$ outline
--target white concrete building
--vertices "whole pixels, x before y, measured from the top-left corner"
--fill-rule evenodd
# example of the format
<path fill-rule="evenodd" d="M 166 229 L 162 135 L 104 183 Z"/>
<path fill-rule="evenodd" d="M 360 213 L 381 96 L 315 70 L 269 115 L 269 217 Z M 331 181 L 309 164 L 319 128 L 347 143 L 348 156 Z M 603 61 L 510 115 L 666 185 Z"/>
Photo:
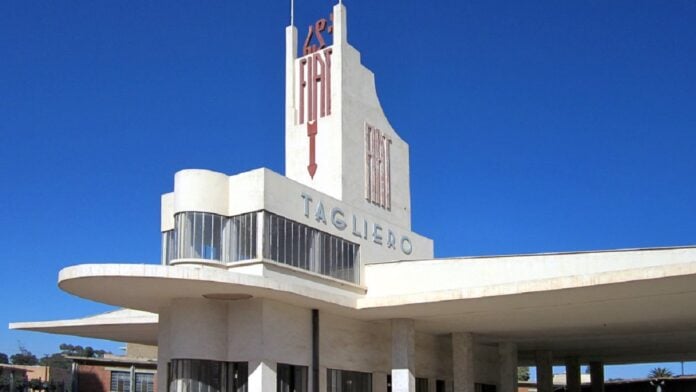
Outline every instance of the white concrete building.
<path fill-rule="evenodd" d="M 286 29 L 286 176 L 263 169 L 232 175 L 202 170 L 184 170 L 176 173 L 174 191 L 162 196 L 162 265 L 104 264 L 77 265 L 60 270 L 59 286 L 68 293 L 126 309 L 85 319 L 11 324 L 10 328 L 102 338 L 158 346 L 158 391 L 204 391 L 424 392 L 516 391 L 517 365 L 537 365 L 539 391 L 551 392 L 553 364 L 566 364 L 568 391 L 579 391 L 581 363 L 590 363 L 597 392 L 602 388 L 603 363 L 695 359 L 696 344 L 696 247 L 467 258 L 434 259 L 433 241 L 410 230 L 409 147 L 392 128 L 378 101 L 373 74 L 361 64 L 359 52 L 348 43 L 345 6 L 338 4 L 332 13 L 312 26 L 313 35 L 300 53 L 296 27 Z"/>

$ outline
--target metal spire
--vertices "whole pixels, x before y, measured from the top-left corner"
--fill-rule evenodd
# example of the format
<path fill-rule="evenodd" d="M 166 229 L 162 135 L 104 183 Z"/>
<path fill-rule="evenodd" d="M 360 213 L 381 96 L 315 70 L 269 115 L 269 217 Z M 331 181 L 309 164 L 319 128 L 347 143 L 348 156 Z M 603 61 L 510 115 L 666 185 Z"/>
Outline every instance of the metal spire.
<path fill-rule="evenodd" d="M 293 26 L 294 26 L 294 0 L 291 0 L 290 3 L 290 25 Z"/>

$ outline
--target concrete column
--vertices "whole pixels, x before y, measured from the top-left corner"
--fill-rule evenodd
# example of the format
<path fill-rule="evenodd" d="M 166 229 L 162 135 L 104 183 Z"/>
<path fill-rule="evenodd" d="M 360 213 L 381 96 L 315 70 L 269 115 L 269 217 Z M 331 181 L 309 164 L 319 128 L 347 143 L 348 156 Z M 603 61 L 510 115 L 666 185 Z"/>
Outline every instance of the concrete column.
<path fill-rule="evenodd" d="M 250 361 L 249 364 L 248 387 L 248 392 L 277 392 L 277 365 L 275 362 L 267 361 Z"/>
<path fill-rule="evenodd" d="M 475 392 L 474 355 L 474 342 L 473 335 L 469 333 L 452 333 L 452 358 L 453 370 L 454 392 Z"/>
<path fill-rule="evenodd" d="M 500 360 L 499 389 L 500 392 L 517 392 L 517 369 L 518 365 L 517 346 L 515 343 L 501 343 L 498 347 Z"/>
<path fill-rule="evenodd" d="M 567 392 L 581 392 L 581 366 L 578 357 L 570 357 L 565 360 Z"/>
<path fill-rule="evenodd" d="M 589 363 L 590 368 L 591 380 L 591 392 L 604 392 L 604 364 L 598 361 L 594 361 Z"/>
<path fill-rule="evenodd" d="M 551 351 L 538 351 L 535 353 L 536 363 L 537 387 L 537 392 L 553 392 L 553 359 Z"/>
<path fill-rule="evenodd" d="M 131 387 L 129 388 L 130 392 L 135 392 L 136 388 L 136 376 L 135 378 L 136 373 L 135 369 L 135 365 L 131 365 L 130 368 L 130 373 L 129 377 L 130 381 L 129 385 Z"/>
<path fill-rule="evenodd" d="M 415 392 L 415 328 L 414 321 L 409 319 L 396 319 L 391 321 L 392 335 L 392 392 Z"/>
<path fill-rule="evenodd" d="M 157 352 L 158 356 L 157 363 L 157 376 L 156 378 L 158 391 L 168 391 L 168 380 L 169 368 L 168 364 L 171 359 L 169 351 L 170 341 L 170 336 L 169 332 L 170 322 L 169 312 L 167 308 L 161 308 L 159 311 L 158 334 L 158 348 Z M 78 385 L 76 384 L 77 380 L 74 380 L 73 388 L 72 391 L 79 391 Z"/>

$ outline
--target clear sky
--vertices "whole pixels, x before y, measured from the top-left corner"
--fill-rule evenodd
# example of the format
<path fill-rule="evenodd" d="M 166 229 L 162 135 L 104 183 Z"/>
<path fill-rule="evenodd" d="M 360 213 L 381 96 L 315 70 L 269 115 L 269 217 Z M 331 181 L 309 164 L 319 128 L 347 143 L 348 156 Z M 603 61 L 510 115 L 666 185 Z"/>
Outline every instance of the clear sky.
<path fill-rule="evenodd" d="M 394 128 L 410 144 L 414 230 L 435 239 L 436 256 L 451 256 L 666 246 L 696 244 L 696 2 L 685 0 L 663 1 L 371 1 L 347 0 L 350 42 L 362 52 L 363 63 L 375 72 L 381 103 Z M 78 317 L 111 309 L 61 292 L 56 285 L 58 270 L 72 264 L 99 262 L 159 263 L 159 196 L 172 190 L 174 172 L 186 168 L 206 168 L 231 174 L 262 166 L 283 173 L 284 28 L 289 21 L 288 1 L 149 1 L 131 0 L 81 1 L 7 0 L 0 2 L 0 240 L 2 251 L 0 352 L 15 353 L 19 341 L 36 354 L 53 353 L 62 341 L 116 350 L 118 344 L 52 335 L 7 331 L 7 322 Z M 330 13 L 331 1 L 296 0 L 299 27 Z M 649 367 L 609 368 L 607 377 L 643 376 Z"/>

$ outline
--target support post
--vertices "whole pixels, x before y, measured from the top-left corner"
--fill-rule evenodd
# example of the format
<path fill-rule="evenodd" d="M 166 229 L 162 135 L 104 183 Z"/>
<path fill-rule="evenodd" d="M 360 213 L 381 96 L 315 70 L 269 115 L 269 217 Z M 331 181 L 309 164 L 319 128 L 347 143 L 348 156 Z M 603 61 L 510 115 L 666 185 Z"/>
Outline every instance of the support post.
<path fill-rule="evenodd" d="M 498 347 L 500 360 L 499 375 L 499 384 L 500 392 L 517 392 L 517 372 L 518 362 L 517 345 L 514 343 L 507 342 L 505 343 L 500 343 Z"/>
<path fill-rule="evenodd" d="M 551 351 L 537 351 L 535 354 L 536 362 L 537 384 L 537 392 L 553 392 L 553 360 Z"/>
<path fill-rule="evenodd" d="M 591 392 L 604 392 L 604 366 L 603 362 L 595 361 L 589 363 L 590 368 L 591 380 Z"/>
<path fill-rule="evenodd" d="M 277 367 L 275 362 L 267 361 L 250 361 L 249 364 L 248 387 L 248 392 L 277 392 L 277 374 L 276 376 Z"/>
<path fill-rule="evenodd" d="M 475 392 L 474 369 L 474 342 L 473 335 L 469 333 L 452 333 L 452 360 L 453 368 L 454 392 Z"/>
<path fill-rule="evenodd" d="M 415 324 L 413 320 L 409 319 L 396 319 L 391 321 L 392 333 L 392 392 L 415 392 Z"/>
<path fill-rule="evenodd" d="M 565 360 L 567 392 L 581 392 L 581 372 L 579 359 L 576 357 L 570 357 Z"/>
<path fill-rule="evenodd" d="M 129 376 L 130 382 L 130 392 L 135 392 L 136 390 L 136 386 L 135 365 L 131 365 L 130 368 Z"/>
<path fill-rule="evenodd" d="M 319 309 L 312 309 L 312 392 L 320 392 L 319 379 L 319 366 L 320 356 L 319 350 L 320 346 L 319 341 L 320 332 L 319 327 Z"/>

